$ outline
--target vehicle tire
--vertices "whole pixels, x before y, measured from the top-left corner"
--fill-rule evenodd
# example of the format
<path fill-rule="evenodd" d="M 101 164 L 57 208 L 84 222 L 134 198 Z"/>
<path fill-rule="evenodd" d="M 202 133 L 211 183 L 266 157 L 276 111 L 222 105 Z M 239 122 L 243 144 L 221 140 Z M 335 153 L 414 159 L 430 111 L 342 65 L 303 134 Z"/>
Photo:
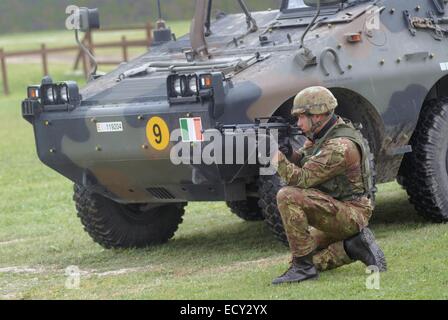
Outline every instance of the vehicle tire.
<path fill-rule="evenodd" d="M 178 228 L 178 225 L 183 221 L 182 217 L 185 211 L 185 203 L 171 204 L 155 208 L 145 208 L 145 205 L 126 205 L 115 202 L 103 196 L 89 191 L 85 188 L 75 184 L 73 201 L 75 201 L 77 212 L 86 232 L 90 235 L 93 240 L 102 246 L 107 249 L 116 248 L 140 248 L 163 243 L 171 239 Z"/>
<path fill-rule="evenodd" d="M 287 186 L 277 174 L 270 176 L 266 175 L 264 176 L 260 176 L 258 180 L 258 190 L 259 196 L 258 205 L 261 210 L 267 225 L 273 234 L 275 238 L 285 245 L 289 247 L 289 243 L 285 232 L 281 216 L 277 206 L 277 194 L 282 187 Z M 296 136 L 291 141 L 292 146 L 296 150 L 300 149 L 304 144 L 307 139 L 303 136 Z M 282 116 L 292 124 L 296 122 L 294 118 L 291 118 L 290 107 Z"/>
<path fill-rule="evenodd" d="M 240 218 L 246 221 L 259 221 L 264 219 L 262 211 L 258 205 L 258 198 L 249 196 L 247 200 L 239 201 L 227 201 L 226 203 L 230 210 Z"/>
<path fill-rule="evenodd" d="M 409 201 L 413 204 L 418 214 L 429 220 L 436 222 L 443 222 L 448 221 L 448 153 L 448 97 L 430 101 L 425 104 L 421 112 L 419 121 L 410 141 L 413 151 L 404 155 L 397 180 L 406 190 L 409 197 Z"/>
<path fill-rule="evenodd" d="M 259 181 L 259 194 L 260 198 L 258 203 L 263 213 L 266 222 L 269 228 L 276 238 L 285 245 L 289 246 L 286 234 L 284 228 L 281 216 L 277 206 L 277 194 L 280 189 L 285 186 L 285 185 L 279 176 L 277 174 L 272 176 L 260 176 Z"/>

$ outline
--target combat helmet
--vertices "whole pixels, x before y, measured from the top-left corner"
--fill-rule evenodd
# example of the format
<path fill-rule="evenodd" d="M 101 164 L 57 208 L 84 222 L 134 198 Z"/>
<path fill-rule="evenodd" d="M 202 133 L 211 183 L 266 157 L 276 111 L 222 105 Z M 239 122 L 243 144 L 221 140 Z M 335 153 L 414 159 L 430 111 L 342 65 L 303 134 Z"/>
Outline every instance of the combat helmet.
<path fill-rule="evenodd" d="M 298 93 L 294 100 L 293 106 L 291 112 L 293 116 L 296 116 L 304 113 L 318 115 L 316 114 L 332 113 L 338 105 L 337 101 L 333 94 L 326 87 L 316 86 L 307 88 Z"/>

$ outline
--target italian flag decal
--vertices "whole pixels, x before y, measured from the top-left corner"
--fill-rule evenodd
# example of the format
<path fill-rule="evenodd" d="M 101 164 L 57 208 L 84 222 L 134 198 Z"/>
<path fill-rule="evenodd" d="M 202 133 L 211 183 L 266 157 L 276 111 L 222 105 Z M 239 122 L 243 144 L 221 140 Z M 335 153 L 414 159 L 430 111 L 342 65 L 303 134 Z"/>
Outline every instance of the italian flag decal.
<path fill-rule="evenodd" d="M 202 128 L 202 121 L 200 117 L 196 117 L 194 118 L 181 118 L 179 119 L 180 123 L 180 127 L 182 132 L 182 141 L 185 142 L 196 142 L 203 141 Z"/>

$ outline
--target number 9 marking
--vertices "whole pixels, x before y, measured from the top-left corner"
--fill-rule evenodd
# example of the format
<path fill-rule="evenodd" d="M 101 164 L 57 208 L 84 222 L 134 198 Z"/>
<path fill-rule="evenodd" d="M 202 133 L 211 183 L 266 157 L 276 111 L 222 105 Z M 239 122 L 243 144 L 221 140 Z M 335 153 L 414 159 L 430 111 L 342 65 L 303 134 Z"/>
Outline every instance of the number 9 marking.
<path fill-rule="evenodd" d="M 148 122 L 146 128 L 146 132 L 147 138 L 151 146 L 158 151 L 162 151 L 166 149 L 169 144 L 170 140 L 170 133 L 168 127 L 166 123 L 162 118 L 158 117 L 152 117 Z"/>
<path fill-rule="evenodd" d="M 163 139 L 160 127 L 158 124 L 155 124 L 153 127 L 153 133 L 156 138 L 155 141 L 158 144 L 162 144 L 160 143 L 164 140 Z"/>

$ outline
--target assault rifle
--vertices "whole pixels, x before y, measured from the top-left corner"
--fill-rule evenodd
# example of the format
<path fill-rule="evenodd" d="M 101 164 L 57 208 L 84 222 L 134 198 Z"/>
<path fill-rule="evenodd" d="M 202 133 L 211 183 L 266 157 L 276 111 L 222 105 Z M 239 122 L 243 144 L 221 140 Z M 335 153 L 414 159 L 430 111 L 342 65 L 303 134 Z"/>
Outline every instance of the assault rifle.
<path fill-rule="evenodd" d="M 228 125 L 218 124 L 215 129 L 219 130 L 223 134 L 236 132 L 240 132 L 243 134 L 249 132 L 253 132 L 257 135 L 262 134 L 269 136 L 271 131 L 275 130 L 278 132 L 278 136 L 279 140 L 288 137 L 293 138 L 297 136 L 303 136 L 304 134 L 297 125 L 290 124 L 287 120 L 280 116 L 275 116 L 269 117 L 256 118 L 254 124 L 232 124 Z"/>
<path fill-rule="evenodd" d="M 222 135 L 247 136 L 255 136 L 256 143 L 252 144 L 248 141 L 247 147 L 249 148 L 249 152 L 245 165 L 254 154 L 256 155 L 259 147 L 263 150 L 256 158 L 261 162 L 257 163 L 263 167 L 265 171 L 270 173 L 263 173 L 273 175 L 277 169 L 271 166 L 271 152 L 276 152 L 278 146 L 276 144 L 280 146 L 286 144 L 290 145 L 292 139 L 298 142 L 303 138 L 304 134 L 297 125 L 291 124 L 285 118 L 278 116 L 271 117 L 256 118 L 254 124 L 232 124 L 228 125 L 218 124 L 216 128 Z M 246 166 L 242 166 L 230 181 L 233 181 L 238 176 L 240 172 Z"/>

